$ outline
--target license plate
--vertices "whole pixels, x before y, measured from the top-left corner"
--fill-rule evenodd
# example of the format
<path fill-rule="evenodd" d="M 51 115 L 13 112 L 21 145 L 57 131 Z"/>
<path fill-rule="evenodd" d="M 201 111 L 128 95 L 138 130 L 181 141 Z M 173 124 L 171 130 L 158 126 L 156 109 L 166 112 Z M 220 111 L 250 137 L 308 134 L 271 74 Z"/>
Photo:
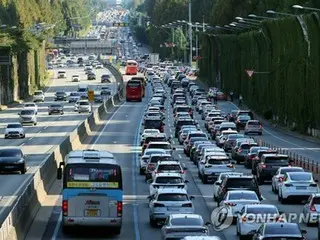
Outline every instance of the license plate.
<path fill-rule="evenodd" d="M 14 168 L 14 166 L 5 166 L 6 169 L 10 169 Z"/>
<path fill-rule="evenodd" d="M 96 209 L 86 209 L 85 212 L 85 216 L 88 217 L 96 217 L 100 216 L 100 210 Z"/>
<path fill-rule="evenodd" d="M 179 208 L 171 207 L 166 209 L 168 209 L 168 211 L 179 211 Z"/>
<path fill-rule="evenodd" d="M 296 189 L 299 190 L 304 190 L 308 188 L 305 186 L 297 186 Z"/>

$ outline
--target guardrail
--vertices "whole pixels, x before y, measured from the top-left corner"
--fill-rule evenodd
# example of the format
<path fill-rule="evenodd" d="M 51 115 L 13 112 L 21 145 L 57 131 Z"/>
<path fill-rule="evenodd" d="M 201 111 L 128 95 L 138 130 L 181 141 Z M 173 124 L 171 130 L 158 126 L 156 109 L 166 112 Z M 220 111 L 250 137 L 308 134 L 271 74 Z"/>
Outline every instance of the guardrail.
<path fill-rule="evenodd" d="M 117 81 L 118 85 L 118 90 L 115 95 L 99 106 L 87 119 L 80 123 L 76 129 L 68 135 L 60 145 L 56 147 L 50 155 L 44 160 L 42 164 L 34 174 L 30 176 L 30 180 L 27 184 L 25 189 L 17 199 L 9 214 L 3 222 L 0 228 L 0 240 L 5 240 L 12 239 L 16 240 L 24 239 L 29 230 L 33 220 L 41 206 L 41 202 L 45 200 L 52 185 L 56 177 L 57 169 L 60 162 L 64 160 L 65 156 L 71 151 L 78 148 L 82 144 L 85 139 L 103 120 L 103 119 L 109 110 L 115 108 L 114 104 L 120 103 L 123 96 L 124 83 L 123 81 L 122 74 L 112 65 L 108 66 L 109 71 L 113 74 Z"/>

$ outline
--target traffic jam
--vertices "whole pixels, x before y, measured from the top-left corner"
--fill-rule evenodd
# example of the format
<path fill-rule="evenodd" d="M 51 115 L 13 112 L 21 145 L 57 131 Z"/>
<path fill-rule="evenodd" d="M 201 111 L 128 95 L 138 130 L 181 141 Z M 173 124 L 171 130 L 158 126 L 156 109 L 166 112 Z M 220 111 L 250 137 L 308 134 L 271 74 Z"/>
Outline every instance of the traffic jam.
<path fill-rule="evenodd" d="M 197 177 L 203 185 L 210 185 L 211 201 L 216 203 L 214 212 L 218 209 L 227 211 L 226 216 L 231 218 L 230 225 L 235 226 L 235 234 L 241 239 L 306 239 L 304 225 L 317 227 L 320 205 L 320 195 L 317 183 L 311 172 L 306 172 L 303 168 L 294 166 L 288 155 L 280 154 L 275 150 L 259 145 L 254 136 L 264 134 L 261 123 L 255 119 L 250 110 L 234 110 L 230 112 L 225 112 L 219 108 L 219 102 L 225 101 L 226 97 L 219 89 L 213 88 L 207 90 L 203 89 L 194 81 L 189 78 L 191 69 L 175 66 L 169 62 L 163 62 L 158 65 L 140 67 L 139 71 L 144 74 L 145 82 L 140 85 L 143 96 L 149 87 L 152 93 L 145 111 L 140 136 L 141 153 L 138 173 L 144 176 L 149 188 L 149 222 L 151 227 L 160 228 L 162 239 L 219 239 L 212 230 L 220 231 L 217 225 L 227 224 L 226 218 L 220 219 L 221 215 L 211 215 L 211 222 L 205 222 L 203 216 L 197 214 L 194 205 L 195 197 L 188 195 L 188 182 L 186 175 L 188 171 L 197 172 Z M 279 207 L 292 201 L 297 202 L 297 208 L 304 208 L 296 213 L 304 212 L 302 222 L 295 223 L 286 217 Z M 274 204 L 266 203 L 261 190 L 262 185 L 267 185 L 277 197 L 278 202 Z M 213 92 L 218 99 L 212 99 Z M 169 124 L 167 118 L 172 117 Z"/>

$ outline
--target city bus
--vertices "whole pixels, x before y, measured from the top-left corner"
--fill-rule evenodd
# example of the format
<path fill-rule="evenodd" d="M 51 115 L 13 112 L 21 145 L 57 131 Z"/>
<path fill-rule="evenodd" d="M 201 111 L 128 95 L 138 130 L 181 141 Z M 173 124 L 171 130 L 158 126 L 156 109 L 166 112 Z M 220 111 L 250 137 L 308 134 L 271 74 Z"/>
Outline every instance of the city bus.
<path fill-rule="evenodd" d="M 145 78 L 141 76 L 142 77 L 132 77 L 131 80 L 137 80 L 141 81 L 142 85 L 142 97 L 145 97 L 146 86 L 146 82 Z"/>
<path fill-rule="evenodd" d="M 128 81 L 126 87 L 126 101 L 137 101 L 141 102 L 143 97 L 144 88 L 143 84 L 141 80 L 132 80 L 132 79 Z"/>
<path fill-rule="evenodd" d="M 64 232 L 71 232 L 72 227 L 83 227 L 87 226 L 104 227 L 108 227 L 112 228 L 112 232 L 120 235 L 122 223 L 123 195 L 122 176 L 122 171 L 113 154 L 107 151 L 90 150 L 71 151 L 65 158 L 64 162 L 61 162 L 57 171 L 57 178 L 63 180 L 62 201 L 62 227 Z"/>
<path fill-rule="evenodd" d="M 138 69 L 138 63 L 136 61 L 132 60 L 128 60 L 126 63 L 126 75 L 137 75 Z"/>

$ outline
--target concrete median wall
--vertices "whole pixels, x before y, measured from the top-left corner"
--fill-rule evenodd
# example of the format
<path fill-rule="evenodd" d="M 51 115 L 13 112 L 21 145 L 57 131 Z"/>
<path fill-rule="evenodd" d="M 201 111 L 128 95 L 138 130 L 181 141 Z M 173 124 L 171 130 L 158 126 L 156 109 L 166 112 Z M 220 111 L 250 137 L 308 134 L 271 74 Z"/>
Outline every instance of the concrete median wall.
<path fill-rule="evenodd" d="M 24 239 L 31 225 L 33 220 L 41 206 L 41 203 L 45 200 L 52 185 L 56 177 L 57 169 L 60 162 L 64 160 L 65 156 L 71 151 L 77 149 L 92 132 L 95 129 L 103 123 L 103 120 L 109 112 L 116 108 L 122 98 L 123 80 L 121 73 L 119 73 L 117 69 L 113 67 L 111 73 L 114 74 L 118 84 L 120 92 L 118 92 L 111 98 L 101 105 L 84 121 L 80 123 L 76 129 L 67 136 L 60 145 L 56 147 L 50 155 L 45 159 L 40 167 L 34 174 L 30 174 L 29 181 L 25 189 L 17 199 L 9 214 L 3 222 L 0 228 L 0 240 L 6 240 L 10 239 L 15 240 L 20 240 Z"/>

